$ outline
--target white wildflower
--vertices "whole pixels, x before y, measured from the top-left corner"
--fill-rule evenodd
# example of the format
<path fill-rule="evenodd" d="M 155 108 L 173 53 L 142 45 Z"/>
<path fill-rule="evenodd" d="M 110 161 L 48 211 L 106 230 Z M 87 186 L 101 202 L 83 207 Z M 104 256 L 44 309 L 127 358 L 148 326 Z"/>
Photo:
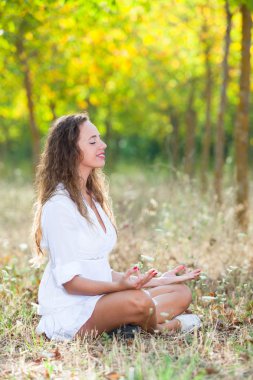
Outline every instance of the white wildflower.
<path fill-rule="evenodd" d="M 202 296 L 201 299 L 206 302 L 207 302 L 217 299 L 217 297 L 211 296 Z"/>
<path fill-rule="evenodd" d="M 21 251 L 26 251 L 28 247 L 29 246 L 25 243 L 21 243 L 20 242 L 19 247 Z"/>
<path fill-rule="evenodd" d="M 153 262 L 154 260 L 154 258 L 150 256 L 146 255 L 141 255 L 142 260 L 150 262 Z"/>
<path fill-rule="evenodd" d="M 36 303 L 32 302 L 30 303 L 34 311 L 38 314 L 39 309 L 39 305 Z"/>

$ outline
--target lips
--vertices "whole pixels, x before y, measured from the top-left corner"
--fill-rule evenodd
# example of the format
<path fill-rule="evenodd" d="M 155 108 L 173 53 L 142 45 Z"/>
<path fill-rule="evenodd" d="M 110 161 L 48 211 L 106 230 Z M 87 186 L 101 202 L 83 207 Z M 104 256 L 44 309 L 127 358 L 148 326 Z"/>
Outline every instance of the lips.
<path fill-rule="evenodd" d="M 105 159 L 105 153 L 99 153 L 101 154 L 97 155 L 97 157 Z"/>

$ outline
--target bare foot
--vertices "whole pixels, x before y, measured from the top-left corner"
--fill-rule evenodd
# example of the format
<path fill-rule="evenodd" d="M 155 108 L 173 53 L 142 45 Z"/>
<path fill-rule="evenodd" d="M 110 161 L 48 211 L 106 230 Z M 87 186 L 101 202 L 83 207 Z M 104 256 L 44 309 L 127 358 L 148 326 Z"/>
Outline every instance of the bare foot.
<path fill-rule="evenodd" d="M 169 332 L 173 333 L 181 329 L 181 322 L 178 320 L 177 319 L 173 319 L 173 320 L 160 324 L 157 325 L 157 328 L 159 332 Z"/>

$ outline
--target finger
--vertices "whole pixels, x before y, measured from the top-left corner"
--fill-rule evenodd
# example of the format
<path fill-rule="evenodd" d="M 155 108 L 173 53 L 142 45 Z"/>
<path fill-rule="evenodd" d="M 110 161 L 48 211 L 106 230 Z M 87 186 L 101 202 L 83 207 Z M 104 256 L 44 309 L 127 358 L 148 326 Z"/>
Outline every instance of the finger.
<path fill-rule="evenodd" d="M 196 269 L 193 271 L 192 272 L 195 276 L 197 274 L 198 276 L 201 272 L 201 270 L 200 269 Z"/>
<path fill-rule="evenodd" d="M 185 265 L 180 265 L 178 266 L 171 271 L 176 274 L 177 273 L 181 271 L 186 269 Z"/>
<path fill-rule="evenodd" d="M 140 270 L 138 266 L 135 266 L 134 268 L 136 271 L 137 277 L 140 278 L 141 276 Z"/>
<path fill-rule="evenodd" d="M 187 273 L 184 275 L 178 277 L 180 280 L 181 281 L 193 280 L 199 277 L 200 273 L 201 272 L 196 272 L 196 273 L 192 271 L 192 272 Z"/>
<path fill-rule="evenodd" d="M 139 273 L 139 268 L 137 266 L 133 266 L 135 267 L 129 269 L 126 271 L 124 276 L 126 279 L 130 277 L 131 275 L 136 274 L 137 274 L 138 271 Z"/>
<path fill-rule="evenodd" d="M 139 278 L 139 285 L 142 286 L 151 280 L 157 273 L 156 271 L 152 271 L 143 275 Z"/>
<path fill-rule="evenodd" d="M 188 269 L 190 270 L 186 273 L 194 272 L 192 273 L 199 272 L 202 270 L 200 268 L 195 268 L 197 269 Z"/>
<path fill-rule="evenodd" d="M 146 284 L 149 281 L 155 276 L 158 274 L 157 270 L 153 270 L 155 269 L 148 271 L 147 273 L 143 275 L 142 279 L 140 280 L 142 285 Z"/>
<path fill-rule="evenodd" d="M 159 273 L 158 272 L 158 270 L 154 268 L 153 268 L 149 269 L 149 270 L 145 272 L 145 274 L 149 274 L 155 272 Z"/>
<path fill-rule="evenodd" d="M 159 272 L 155 269 L 153 268 L 149 270 L 145 273 L 144 277 L 145 276 L 147 276 L 151 278 L 157 275 L 158 273 Z"/>

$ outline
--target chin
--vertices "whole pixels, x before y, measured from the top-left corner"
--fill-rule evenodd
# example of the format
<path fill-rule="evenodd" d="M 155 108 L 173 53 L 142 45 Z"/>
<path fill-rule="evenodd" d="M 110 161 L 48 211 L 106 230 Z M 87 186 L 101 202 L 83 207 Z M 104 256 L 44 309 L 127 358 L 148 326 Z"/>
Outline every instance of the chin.
<path fill-rule="evenodd" d="M 102 163 L 98 165 L 94 165 L 93 167 L 94 169 L 97 168 L 103 168 L 105 166 L 105 162 L 103 163 Z"/>

